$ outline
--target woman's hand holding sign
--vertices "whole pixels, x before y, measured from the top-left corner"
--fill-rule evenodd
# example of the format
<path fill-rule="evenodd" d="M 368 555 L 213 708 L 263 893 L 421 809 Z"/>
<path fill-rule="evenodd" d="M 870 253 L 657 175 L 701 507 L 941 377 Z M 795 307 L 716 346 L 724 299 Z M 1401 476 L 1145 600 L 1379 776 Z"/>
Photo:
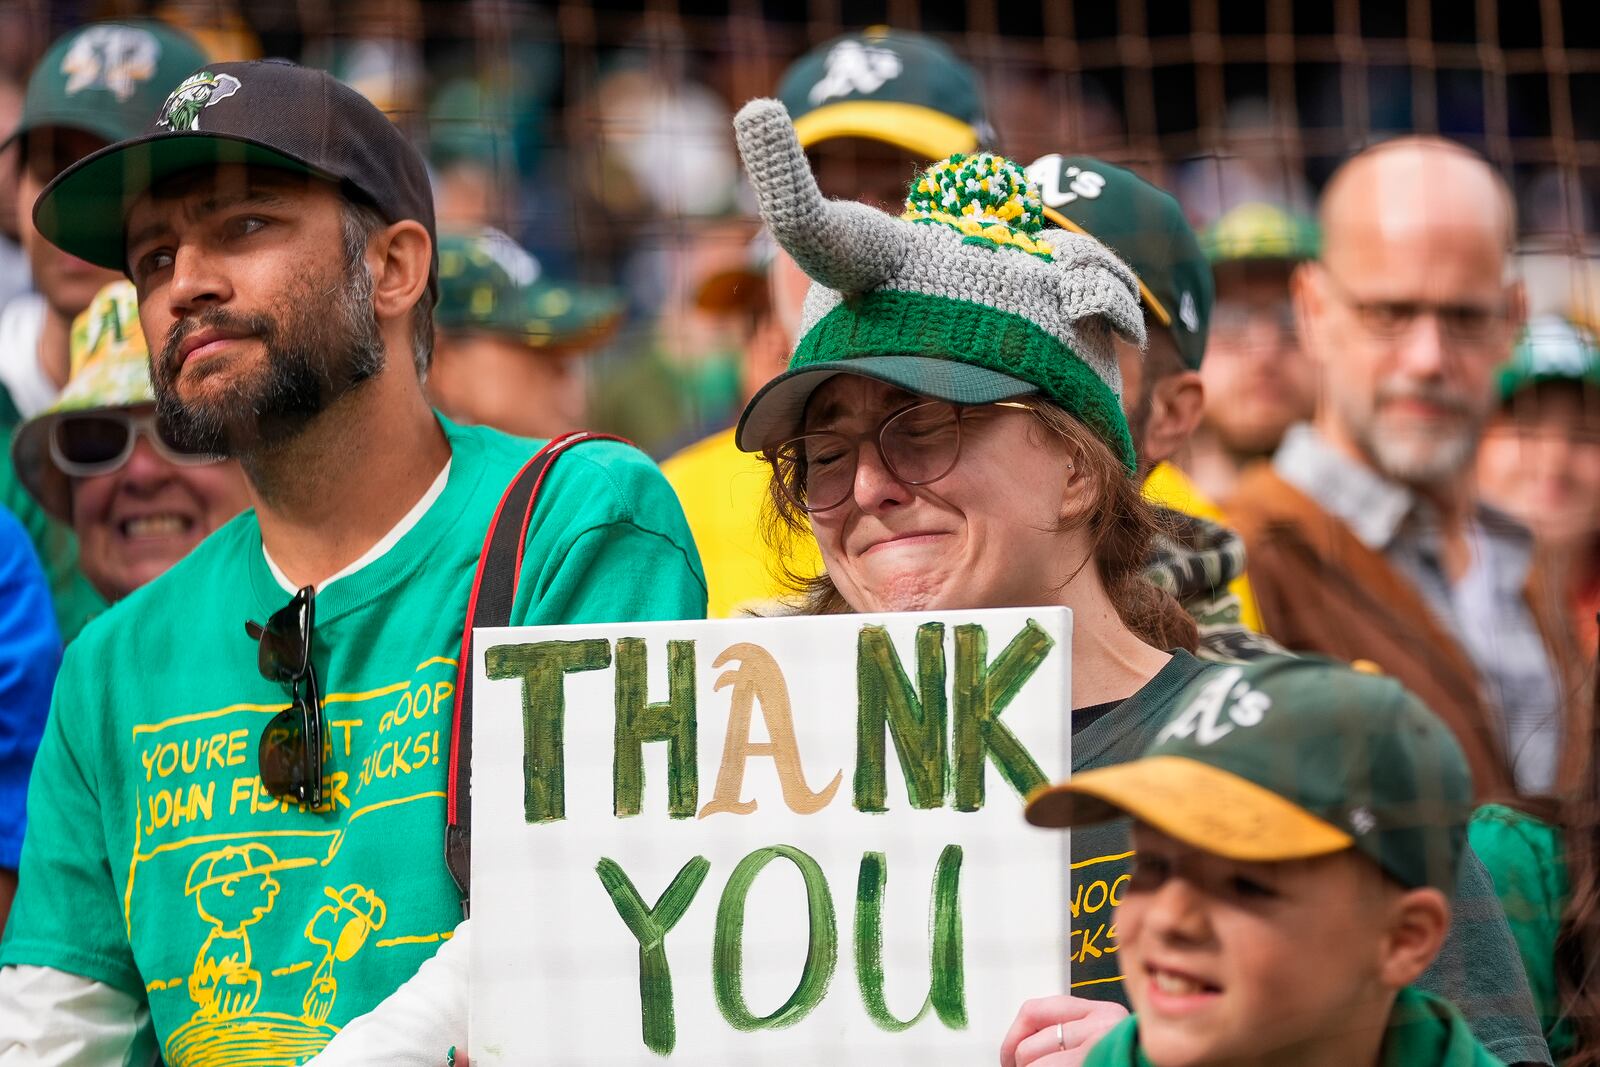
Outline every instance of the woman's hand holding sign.
<path fill-rule="evenodd" d="M 1001 1067 L 1078 1067 L 1096 1042 L 1129 1014 L 1121 1004 L 1067 995 L 1059 995 L 1025 1001 L 1002 1044 L 1000 1058 Z"/>

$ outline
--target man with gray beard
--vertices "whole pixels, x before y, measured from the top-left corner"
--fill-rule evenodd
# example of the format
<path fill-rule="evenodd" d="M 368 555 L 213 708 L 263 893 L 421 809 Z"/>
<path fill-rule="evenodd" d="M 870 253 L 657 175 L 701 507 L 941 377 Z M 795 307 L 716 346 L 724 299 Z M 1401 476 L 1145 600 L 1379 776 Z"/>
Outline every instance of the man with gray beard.
<path fill-rule="evenodd" d="M 1406 137 L 1370 148 L 1345 163 L 1330 180 L 1319 205 L 1325 242 L 1320 259 L 1298 268 L 1293 287 L 1302 341 L 1319 369 L 1322 390 L 1313 422 L 1291 427 L 1272 462 L 1244 476 L 1226 512 L 1245 539 L 1251 573 L 1268 633 L 1288 647 L 1368 662 L 1404 682 L 1453 728 L 1467 752 L 1479 796 L 1548 794 L 1578 769 L 1562 762 L 1587 746 L 1563 745 L 1568 657 L 1558 616 L 1539 579 L 1528 531 L 1475 498 L 1471 463 L 1494 398 L 1494 371 L 1508 356 L 1524 312 L 1521 286 L 1507 277 L 1516 225 L 1510 192 L 1490 166 L 1469 150 L 1440 138 Z"/>

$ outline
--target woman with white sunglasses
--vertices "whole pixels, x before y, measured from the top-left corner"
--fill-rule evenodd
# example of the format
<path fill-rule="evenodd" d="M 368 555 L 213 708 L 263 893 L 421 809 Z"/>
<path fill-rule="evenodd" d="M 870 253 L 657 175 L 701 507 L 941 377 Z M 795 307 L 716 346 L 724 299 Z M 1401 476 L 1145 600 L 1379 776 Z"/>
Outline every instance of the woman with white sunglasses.
<path fill-rule="evenodd" d="M 71 376 L 57 403 L 20 426 L 12 449 L 19 480 L 50 516 L 70 526 L 77 536 L 78 564 L 87 580 L 110 602 L 120 599 L 175 565 L 205 537 L 248 506 L 243 477 L 236 462 L 183 453 L 164 440 L 159 431 L 148 370 L 148 350 L 140 327 L 135 293 L 132 284 L 121 280 L 103 289 L 74 323 L 71 338 Z"/>

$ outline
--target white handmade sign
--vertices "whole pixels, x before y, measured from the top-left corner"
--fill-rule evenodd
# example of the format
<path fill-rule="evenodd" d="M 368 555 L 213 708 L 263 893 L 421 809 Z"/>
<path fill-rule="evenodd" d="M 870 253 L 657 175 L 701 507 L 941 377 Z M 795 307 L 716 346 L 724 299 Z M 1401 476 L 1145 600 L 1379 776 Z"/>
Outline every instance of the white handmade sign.
<path fill-rule="evenodd" d="M 701 1067 L 810 1064 L 989 1064 L 1023 999 L 1066 991 L 1068 835 L 1029 828 L 1020 813 L 1024 794 L 1069 772 L 1070 614 L 1046 609 L 478 630 L 474 640 L 472 1052 L 473 1064 L 649 1064 L 665 1059 Z"/>

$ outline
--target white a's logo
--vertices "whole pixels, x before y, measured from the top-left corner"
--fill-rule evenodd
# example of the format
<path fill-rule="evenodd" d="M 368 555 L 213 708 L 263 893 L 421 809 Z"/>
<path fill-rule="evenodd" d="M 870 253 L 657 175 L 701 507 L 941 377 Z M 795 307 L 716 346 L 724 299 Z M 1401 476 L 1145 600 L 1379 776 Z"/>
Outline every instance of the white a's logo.
<path fill-rule="evenodd" d="M 1271 706 L 1270 697 L 1241 680 L 1242 671 L 1237 666 L 1218 672 L 1201 690 L 1194 700 L 1167 724 L 1156 737 L 1155 745 L 1171 739 L 1192 737 L 1201 746 L 1209 745 L 1230 733 L 1237 727 L 1249 727 L 1260 723 Z"/>
<path fill-rule="evenodd" d="M 1062 167 L 1062 157 L 1058 154 L 1049 154 L 1035 161 L 1026 168 L 1027 178 L 1039 188 L 1041 199 L 1047 207 L 1057 208 L 1080 199 L 1097 199 L 1106 185 L 1104 175 L 1075 166 Z"/>
<path fill-rule="evenodd" d="M 1187 328 L 1192 333 L 1198 329 L 1199 319 L 1197 307 L 1192 292 L 1185 290 L 1180 299 L 1178 318 Z"/>
<path fill-rule="evenodd" d="M 64 93 L 70 96 L 87 89 L 107 89 L 122 103 L 131 98 L 138 85 L 154 76 L 161 51 L 160 41 L 148 31 L 117 25 L 90 26 L 78 36 L 62 59 L 60 71 L 66 78 Z"/>
<path fill-rule="evenodd" d="M 816 106 L 829 99 L 854 93 L 871 94 L 902 72 L 902 61 L 896 53 L 886 48 L 866 46 L 857 41 L 845 41 L 831 49 L 826 58 L 824 76 L 810 90 L 809 99 Z"/>
<path fill-rule="evenodd" d="M 541 271 L 540 263 L 528 252 L 502 231 L 486 226 L 482 231 L 478 244 L 479 249 L 506 273 L 515 286 L 524 287 L 532 284 L 538 277 Z"/>

